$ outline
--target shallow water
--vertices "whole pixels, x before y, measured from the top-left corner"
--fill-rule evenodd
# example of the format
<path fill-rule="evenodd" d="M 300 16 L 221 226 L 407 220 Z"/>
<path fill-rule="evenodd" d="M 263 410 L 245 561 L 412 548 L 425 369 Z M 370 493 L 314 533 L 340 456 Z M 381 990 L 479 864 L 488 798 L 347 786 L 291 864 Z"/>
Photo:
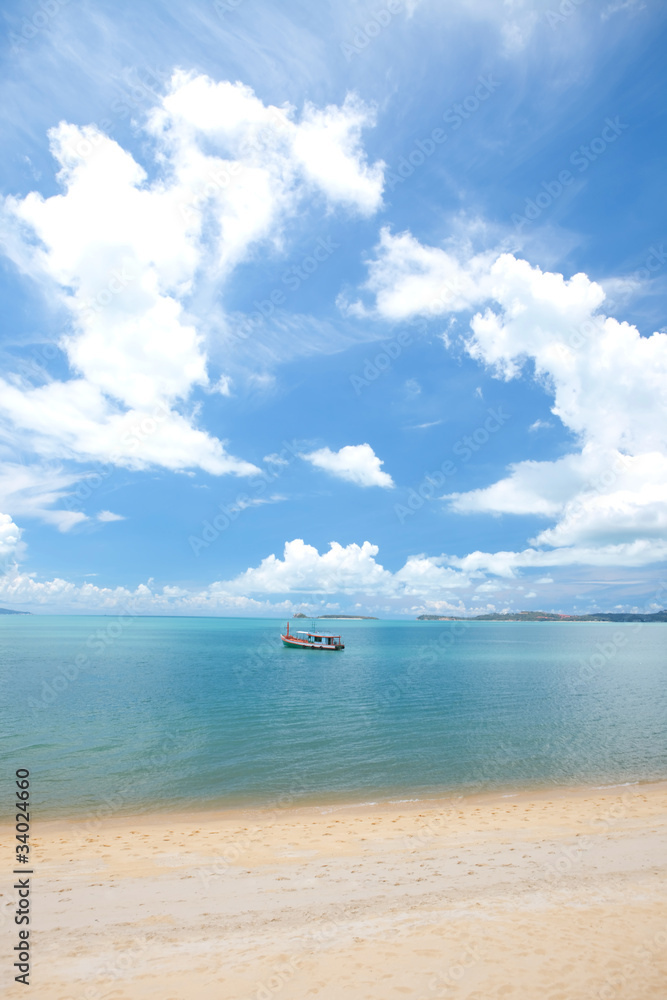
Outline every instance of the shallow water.
<path fill-rule="evenodd" d="M 0 755 L 8 781 L 19 766 L 31 770 L 33 805 L 43 814 L 85 813 L 105 805 L 112 809 L 287 803 L 433 796 L 449 791 L 487 791 L 530 786 L 621 783 L 667 778 L 667 628 L 666 624 L 331 622 L 326 627 L 342 632 L 347 649 L 329 653 L 283 648 L 279 637 L 284 621 L 251 619 L 10 616 L 0 619 Z"/>

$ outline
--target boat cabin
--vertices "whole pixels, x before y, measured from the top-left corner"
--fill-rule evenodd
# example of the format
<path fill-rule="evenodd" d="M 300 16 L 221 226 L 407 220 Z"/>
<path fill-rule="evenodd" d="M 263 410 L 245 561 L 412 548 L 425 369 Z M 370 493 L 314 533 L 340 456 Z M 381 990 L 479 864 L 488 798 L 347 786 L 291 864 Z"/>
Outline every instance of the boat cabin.
<path fill-rule="evenodd" d="M 341 641 L 341 637 L 328 633 L 319 633 L 313 632 L 297 631 L 296 636 L 301 637 L 306 637 L 308 642 L 316 643 L 320 643 L 324 645 L 330 645 L 342 642 Z"/>

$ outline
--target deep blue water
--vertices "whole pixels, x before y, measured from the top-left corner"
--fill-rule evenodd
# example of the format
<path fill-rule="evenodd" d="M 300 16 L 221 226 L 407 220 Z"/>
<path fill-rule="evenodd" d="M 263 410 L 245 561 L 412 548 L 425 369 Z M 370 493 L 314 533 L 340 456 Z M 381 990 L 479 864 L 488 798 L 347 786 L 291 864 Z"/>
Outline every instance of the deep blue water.
<path fill-rule="evenodd" d="M 659 624 L 339 622 L 328 626 L 343 633 L 346 650 L 331 653 L 286 649 L 278 639 L 284 621 L 247 619 L 9 616 L 0 618 L 0 754 L 7 788 L 16 767 L 31 770 L 33 805 L 43 813 L 83 814 L 107 802 L 115 809 L 198 806 L 421 797 L 451 791 L 495 790 L 535 785 L 610 784 L 667 778 L 667 626 Z"/>

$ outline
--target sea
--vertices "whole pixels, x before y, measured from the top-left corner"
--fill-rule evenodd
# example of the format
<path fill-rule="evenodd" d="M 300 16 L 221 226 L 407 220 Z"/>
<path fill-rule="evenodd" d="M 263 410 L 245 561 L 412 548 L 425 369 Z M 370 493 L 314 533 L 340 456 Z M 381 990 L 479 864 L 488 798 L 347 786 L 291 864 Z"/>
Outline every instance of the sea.
<path fill-rule="evenodd" d="M 5 790 L 1 811 L 9 813 L 15 770 L 30 771 L 32 811 L 47 818 L 150 811 L 402 801 L 487 792 L 511 795 L 527 788 L 627 785 L 667 779 L 667 624 L 354 621 L 318 623 L 342 635 L 346 648 L 338 653 L 291 649 L 280 643 L 285 620 L 237 618 L 33 615 L 0 617 L 0 752 Z"/>

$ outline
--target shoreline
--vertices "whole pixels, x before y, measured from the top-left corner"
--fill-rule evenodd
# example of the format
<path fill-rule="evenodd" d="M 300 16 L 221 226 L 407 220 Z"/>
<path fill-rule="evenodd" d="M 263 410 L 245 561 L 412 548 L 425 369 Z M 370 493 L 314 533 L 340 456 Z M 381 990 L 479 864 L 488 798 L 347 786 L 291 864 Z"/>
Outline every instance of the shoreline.
<path fill-rule="evenodd" d="M 177 820 L 195 816 L 203 819 L 219 816 L 231 819 L 274 813 L 302 815 L 369 809 L 388 809 L 392 807 L 438 809 L 454 801 L 487 805 L 513 798 L 517 800 L 567 797 L 580 798 L 600 792 L 638 788 L 642 790 L 667 790 L 667 776 L 661 778 L 639 779 L 632 781 L 611 781 L 600 784 L 579 783 L 570 785 L 538 782 L 519 785 L 500 785 L 495 788 L 480 790 L 469 785 L 428 791 L 410 796 L 408 792 L 398 791 L 387 793 L 360 792 L 358 798 L 348 791 L 333 795 L 296 795 L 288 792 L 263 801 L 232 802 L 222 799 L 194 799 L 176 802 L 149 800 L 143 805 L 134 804 L 112 808 L 107 799 L 101 799 L 93 806 L 66 811 L 33 806 L 34 822 L 48 826 L 83 824 L 87 820 L 102 818 L 106 821 L 114 817 L 121 821 L 150 817 L 170 817 Z M 11 826 L 0 816 L 0 832 Z"/>

